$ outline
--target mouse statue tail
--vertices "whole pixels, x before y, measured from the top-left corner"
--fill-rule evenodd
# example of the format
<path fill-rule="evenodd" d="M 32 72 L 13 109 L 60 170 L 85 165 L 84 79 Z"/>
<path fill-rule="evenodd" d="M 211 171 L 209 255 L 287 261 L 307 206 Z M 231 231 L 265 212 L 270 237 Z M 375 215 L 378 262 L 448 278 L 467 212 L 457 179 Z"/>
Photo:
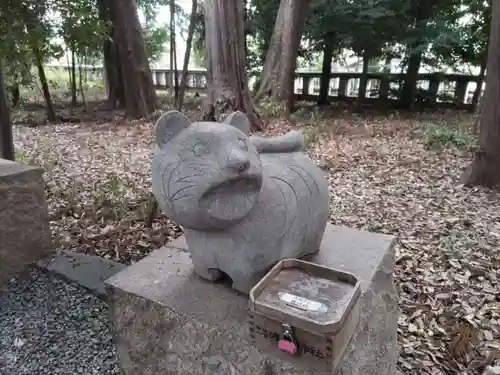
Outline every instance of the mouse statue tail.
<path fill-rule="evenodd" d="M 281 136 L 268 137 L 252 136 L 251 135 L 250 139 L 252 143 L 259 153 L 285 153 L 303 151 L 305 148 L 305 143 L 303 135 L 298 131 L 291 131 Z"/>

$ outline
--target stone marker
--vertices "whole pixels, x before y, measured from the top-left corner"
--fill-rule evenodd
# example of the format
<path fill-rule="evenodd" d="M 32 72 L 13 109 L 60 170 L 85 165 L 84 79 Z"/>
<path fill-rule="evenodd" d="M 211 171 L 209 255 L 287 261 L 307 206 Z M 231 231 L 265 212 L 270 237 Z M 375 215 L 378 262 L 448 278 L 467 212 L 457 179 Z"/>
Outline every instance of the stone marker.
<path fill-rule="evenodd" d="M 228 286 L 203 280 L 194 271 L 184 235 L 165 248 L 157 250 L 139 262 L 130 266 L 107 281 L 107 286 L 111 310 L 112 329 L 122 367 L 126 375 L 155 375 L 160 374 L 199 375 L 324 375 L 315 371 L 297 368 L 289 361 L 258 350 L 252 346 L 249 331 L 248 297 L 237 293 Z M 318 253 L 305 259 L 315 263 L 351 273 L 361 280 L 359 325 L 340 362 L 335 375 L 395 375 L 397 355 L 396 333 L 397 325 L 397 301 L 393 278 L 393 237 L 328 224 Z"/>
<path fill-rule="evenodd" d="M 28 266 L 50 254 L 53 249 L 44 189 L 44 183 L 42 178 L 43 170 L 37 167 L 29 166 L 6 160 L 0 158 L 0 285 L 6 282 Z"/>
<path fill-rule="evenodd" d="M 170 218 L 183 227 L 195 271 L 203 278 L 215 281 L 227 274 L 232 280 L 234 289 L 246 293 L 280 260 L 286 258 L 298 258 L 318 251 L 329 214 L 328 186 L 323 173 L 303 151 L 304 142 L 300 132 L 291 132 L 283 136 L 265 138 L 261 137 L 248 137 L 250 126 L 247 116 L 240 112 L 234 112 L 221 123 L 203 122 L 191 123 L 181 112 L 169 111 L 159 119 L 156 126 L 156 141 L 159 147 L 153 159 L 152 178 L 154 194 L 161 208 Z"/>

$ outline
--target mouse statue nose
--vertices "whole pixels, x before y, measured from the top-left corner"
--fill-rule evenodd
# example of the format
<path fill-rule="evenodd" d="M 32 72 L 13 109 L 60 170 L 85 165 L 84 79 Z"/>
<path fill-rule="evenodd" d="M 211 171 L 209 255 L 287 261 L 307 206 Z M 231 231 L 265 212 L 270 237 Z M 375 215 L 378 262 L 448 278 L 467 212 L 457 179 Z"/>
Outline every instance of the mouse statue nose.
<path fill-rule="evenodd" d="M 227 164 L 229 168 L 235 170 L 239 172 L 243 172 L 249 169 L 250 165 L 250 162 L 248 157 L 242 152 L 238 150 L 231 150 L 228 156 L 228 162 Z"/>

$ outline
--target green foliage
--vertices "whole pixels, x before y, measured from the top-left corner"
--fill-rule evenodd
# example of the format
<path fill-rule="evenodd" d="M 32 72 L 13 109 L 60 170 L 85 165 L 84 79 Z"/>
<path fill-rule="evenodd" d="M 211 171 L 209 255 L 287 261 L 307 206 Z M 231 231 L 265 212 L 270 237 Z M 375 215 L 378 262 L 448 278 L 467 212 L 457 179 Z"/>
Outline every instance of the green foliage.
<path fill-rule="evenodd" d="M 313 45 L 316 50 L 321 51 L 327 39 L 334 42 L 336 47 L 335 55 L 339 54 L 343 49 L 348 48 L 358 56 L 366 55 L 372 57 L 381 57 L 388 44 L 395 44 L 397 34 L 401 35 L 401 20 L 405 7 L 405 1 L 387 0 L 359 0 L 355 1 L 345 0 L 334 1 L 330 0 L 315 0 L 312 4 L 312 14 L 308 21 L 306 32 L 308 37 L 314 41 Z"/>
<path fill-rule="evenodd" d="M 410 54 L 423 51 L 422 62 L 440 72 L 446 67 L 464 66 L 463 73 L 469 73 L 468 68 L 484 65 L 486 60 L 491 10 L 491 0 L 312 0 L 303 37 L 308 41 L 308 47 L 299 51 L 299 66 L 321 68 L 321 54 L 327 41 L 334 44 L 334 58 L 338 61 L 350 54 L 369 59 L 369 71 L 380 71 L 386 69 L 381 62 L 396 58 L 401 60 L 404 67 Z M 79 63 L 100 64 L 103 58 L 103 41 L 107 38 L 108 26 L 99 17 L 99 0 L 7 0 L 0 3 L 0 32 L 3 37 L 0 52 L 5 62 L 5 75 L 7 88 L 19 86 L 32 89 L 37 87 L 33 71 L 35 52 L 46 62 L 50 59 L 58 59 L 73 50 Z M 266 56 L 281 0 L 245 0 L 245 30 L 247 46 L 247 69 L 250 76 L 261 70 Z M 145 14 L 144 36 L 150 62 L 156 61 L 168 50 L 169 26 L 156 24 L 156 16 L 160 8 L 170 6 L 170 0 L 138 0 L 137 5 Z M 203 6 L 199 6 L 196 16 L 195 36 L 192 51 L 192 59 L 201 66 L 205 53 L 204 42 L 205 38 Z M 176 21 L 176 38 L 185 37 L 190 17 L 177 1 L 175 5 Z"/>
<path fill-rule="evenodd" d="M 435 39 L 438 41 L 432 46 L 432 53 L 439 62 L 452 66 L 462 64 L 468 64 L 478 66 L 486 62 L 490 20 L 491 16 L 491 7 L 488 1 L 463 0 L 460 7 L 453 7 L 446 13 L 442 15 L 440 20 L 442 28 L 448 31 Z"/>
<path fill-rule="evenodd" d="M 285 116 L 286 110 L 284 103 L 278 103 L 274 101 L 267 97 L 266 97 L 259 101 L 258 109 L 261 116 L 266 117 L 272 117 L 272 118 Z"/>
<path fill-rule="evenodd" d="M 57 11 L 61 17 L 61 23 L 57 25 L 58 35 L 64 42 L 67 49 L 74 52 L 78 56 L 83 56 L 91 58 L 95 58 L 101 55 L 102 44 L 106 34 L 106 25 L 100 20 L 98 10 L 96 4 L 90 0 L 81 0 L 77 1 L 69 0 L 55 0 L 54 7 L 54 11 Z"/>
<path fill-rule="evenodd" d="M 425 128 L 423 133 L 425 141 L 427 147 L 436 149 L 450 147 L 463 148 L 471 144 L 471 137 L 457 126 L 452 126 L 448 124 L 428 124 Z"/>
<path fill-rule="evenodd" d="M 143 34 L 149 61 L 153 62 L 161 58 L 161 57 L 169 48 L 165 45 L 170 38 L 167 25 L 162 25 L 164 26 L 147 28 L 143 30 Z"/>
<path fill-rule="evenodd" d="M 247 44 L 248 48 L 247 59 L 247 68 L 251 74 L 258 72 L 264 64 L 267 51 L 273 32 L 274 27 L 280 4 L 280 0 L 253 0 L 249 2 L 246 11 L 246 22 L 245 29 L 247 37 Z"/>

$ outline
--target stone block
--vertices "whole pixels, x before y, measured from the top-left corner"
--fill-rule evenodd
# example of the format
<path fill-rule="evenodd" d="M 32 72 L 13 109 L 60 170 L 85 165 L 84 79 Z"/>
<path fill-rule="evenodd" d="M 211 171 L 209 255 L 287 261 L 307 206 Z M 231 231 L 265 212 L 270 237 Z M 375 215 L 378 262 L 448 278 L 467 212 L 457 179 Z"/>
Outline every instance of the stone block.
<path fill-rule="evenodd" d="M 21 164 L 0 159 L 0 286 L 4 283 L 33 263 L 49 255 L 53 250 L 50 228 L 44 189 L 44 184 L 42 176 L 43 172 L 41 168 Z"/>
<path fill-rule="evenodd" d="M 290 362 L 259 351 L 251 345 L 248 327 L 248 297 L 233 290 L 229 286 L 204 280 L 195 273 L 182 236 L 167 247 L 155 251 L 147 257 L 107 280 L 112 330 L 122 367 L 126 375 L 180 374 L 255 375 L 321 375 L 310 370 L 295 368 Z M 393 279 L 393 249 L 394 237 L 328 225 L 319 252 L 306 259 L 352 273 L 361 279 L 361 304 L 360 323 L 341 360 L 335 375 L 395 375 L 397 355 L 396 333 L 397 323 L 397 299 Z"/>
<path fill-rule="evenodd" d="M 105 284 L 103 282 L 122 270 L 127 267 L 125 264 L 121 263 L 95 255 L 77 253 L 70 251 L 62 251 L 58 254 L 41 260 L 37 262 L 38 266 L 51 272 L 56 273 L 90 290 L 101 297 L 106 297 Z"/>

